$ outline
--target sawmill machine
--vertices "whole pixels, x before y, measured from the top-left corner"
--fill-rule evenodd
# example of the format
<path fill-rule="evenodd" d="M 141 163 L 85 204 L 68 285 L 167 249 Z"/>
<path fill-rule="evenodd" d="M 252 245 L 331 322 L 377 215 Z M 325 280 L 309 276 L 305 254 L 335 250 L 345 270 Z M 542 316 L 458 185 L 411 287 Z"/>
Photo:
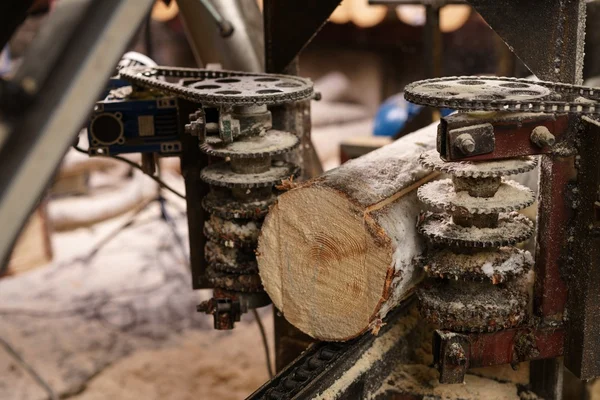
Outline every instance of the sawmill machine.
<path fill-rule="evenodd" d="M 411 336 L 397 337 L 397 326 L 415 300 L 423 317 L 435 326 L 433 352 L 441 383 L 460 383 L 470 368 L 530 361 L 530 389 L 541 398 L 561 399 L 564 364 L 577 377 L 585 381 L 600 375 L 600 268 L 599 217 L 600 89 L 581 86 L 586 2 L 582 0 L 472 0 L 471 4 L 541 81 L 487 77 L 433 78 L 408 85 L 405 98 L 423 106 L 459 110 L 440 121 L 436 151 L 421 155 L 422 166 L 447 174 L 447 178 L 427 183 L 417 191 L 425 211 L 418 216 L 418 230 L 429 243 L 422 267 L 427 277 L 417 290 L 417 299 L 409 299 L 388 315 L 377 337 L 369 333 L 344 343 L 316 343 L 251 397 L 255 399 L 322 398 L 326 389 L 338 385 L 334 398 L 366 398 L 384 383 L 394 387 L 387 375 L 411 347 Z M 0 253 L 5 260 L 17 233 L 91 109 L 95 109 L 88 124 L 91 154 L 106 156 L 142 152 L 146 171 L 152 173 L 157 156 L 180 156 L 186 191 L 193 288 L 213 288 L 213 297 L 197 309 L 214 315 L 215 329 L 231 329 L 244 311 L 270 304 L 259 277 L 254 250 L 262 221 L 279 193 L 279 185 L 299 175 L 309 130 L 301 126 L 309 113 L 308 101 L 315 96 L 310 80 L 295 76 L 295 58 L 340 1 L 264 1 L 266 73 L 153 66 L 129 66 L 118 71 L 119 86 L 104 94 L 106 79 L 152 4 L 151 0 L 64 1 L 53 22 L 12 80 L 2 82 L 3 119 L 0 128 L 0 217 L 7 233 L 0 239 Z M 533 169 L 539 164 L 540 178 L 537 226 L 516 212 L 534 203 L 534 192 L 508 178 Z M 293 348 L 293 333 L 278 329 L 276 341 L 282 353 Z M 124 43 L 107 46 L 100 38 L 118 30 Z M 518 244 L 536 235 L 535 258 Z M 407 391 L 381 398 L 430 398 Z M 532 293 L 527 290 L 531 269 L 535 273 Z M 59 24 L 74 17 L 78 24 Z M 409 3 L 398 0 L 380 0 L 384 3 Z M 445 4 L 427 1 L 429 8 Z M 368 358 L 376 350 L 377 359 Z"/>
<path fill-rule="evenodd" d="M 417 192 L 423 209 L 417 220 L 418 230 L 428 243 L 422 266 L 426 278 L 416 291 L 420 315 L 437 328 L 433 335 L 433 355 L 441 384 L 462 383 L 470 368 L 529 362 L 529 392 L 519 390 L 520 395 L 548 399 L 563 399 L 564 366 L 579 380 L 586 381 L 600 376 L 600 292 L 598 285 L 600 274 L 598 233 L 600 169 L 597 159 L 600 151 L 600 88 L 582 86 L 586 1 L 485 1 L 469 2 L 540 80 L 471 76 L 432 78 L 407 85 L 405 99 L 420 105 L 459 111 L 441 119 L 438 128 L 436 149 L 420 155 L 422 167 L 444 174 L 444 178 L 422 185 Z M 387 397 L 376 390 L 375 380 L 395 382 L 386 372 L 403 357 L 398 347 L 378 353 L 382 342 L 362 338 L 350 344 L 322 345 L 290 365 L 273 384 L 264 386 L 253 398 L 301 398 L 323 398 L 323 393 L 335 393 L 334 398 L 358 398 L 378 394 L 384 398 L 429 398 L 414 387 L 389 391 Z M 538 167 L 540 171 L 537 226 L 519 211 L 532 205 L 536 199 L 534 192 L 510 178 Z M 321 351 L 334 360 L 329 367 L 309 368 L 313 359 L 322 360 Z M 535 239 L 535 256 L 519 244 L 531 238 Z M 292 385 L 294 374 L 306 375 L 309 383 Z M 406 4 L 413 1 L 372 1 L 376 3 Z M 378 355 L 366 366 L 370 351 Z M 387 320 L 391 325 L 399 316 L 391 314 Z M 384 327 L 379 334 L 385 336 L 391 332 Z M 343 384 L 343 379 L 352 379 L 352 384 Z"/>
<path fill-rule="evenodd" d="M 180 156 L 186 181 L 191 259 L 195 261 L 193 278 L 196 288 L 214 287 L 214 298 L 198 306 L 198 310 L 214 315 L 215 329 L 231 329 L 245 311 L 271 304 L 262 287 L 254 254 L 262 220 L 275 200 L 277 192 L 276 186 L 298 176 L 299 166 L 284 156 L 300 145 L 300 138 L 291 132 L 273 129 L 273 118 L 269 107 L 308 99 L 313 96 L 312 82 L 295 76 L 167 67 L 130 67 L 119 70 L 118 79 L 128 84 L 111 91 L 105 99 L 97 103 L 88 127 L 91 154 L 107 156 L 125 153 L 141 153 L 145 155 Z M 178 115 L 188 108 L 187 123 L 178 128 Z M 155 158 L 150 158 L 149 172 L 153 174 Z M 190 172 L 190 164 L 197 168 Z"/>

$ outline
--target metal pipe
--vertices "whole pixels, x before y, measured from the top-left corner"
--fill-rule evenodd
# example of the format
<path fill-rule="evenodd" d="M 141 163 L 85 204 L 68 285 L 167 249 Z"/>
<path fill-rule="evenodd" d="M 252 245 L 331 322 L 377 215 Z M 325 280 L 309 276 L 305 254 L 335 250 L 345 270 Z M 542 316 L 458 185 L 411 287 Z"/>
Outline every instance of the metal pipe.
<path fill-rule="evenodd" d="M 224 69 L 254 72 L 264 72 L 264 41 L 262 15 L 256 2 L 244 0 L 178 0 L 180 15 L 197 63 L 202 66 L 211 63 L 218 63 Z M 231 31 L 229 35 L 222 35 L 228 31 L 227 23 L 231 25 Z M 215 21 L 220 29 L 213 29 Z"/>

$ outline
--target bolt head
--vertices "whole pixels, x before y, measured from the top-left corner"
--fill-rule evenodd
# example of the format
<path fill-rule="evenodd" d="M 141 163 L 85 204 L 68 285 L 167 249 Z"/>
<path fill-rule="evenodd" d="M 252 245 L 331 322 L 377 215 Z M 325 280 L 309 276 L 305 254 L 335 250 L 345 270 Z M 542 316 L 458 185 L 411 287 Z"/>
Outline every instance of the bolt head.
<path fill-rule="evenodd" d="M 476 147 L 476 145 L 475 141 L 471 135 L 469 134 L 461 134 L 456 138 L 455 142 L 455 146 L 464 154 L 470 154 L 474 152 Z"/>

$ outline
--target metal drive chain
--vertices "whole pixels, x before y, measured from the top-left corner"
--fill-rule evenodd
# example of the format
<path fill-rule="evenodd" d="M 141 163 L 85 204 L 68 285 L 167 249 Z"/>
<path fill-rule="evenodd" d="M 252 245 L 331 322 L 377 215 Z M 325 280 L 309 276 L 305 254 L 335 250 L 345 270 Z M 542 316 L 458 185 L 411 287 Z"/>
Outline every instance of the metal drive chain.
<path fill-rule="evenodd" d="M 405 99 L 413 103 L 440 108 L 448 108 L 466 111 L 497 111 L 520 112 L 558 113 L 592 114 L 596 115 L 600 114 L 600 88 L 573 85 L 562 83 L 543 81 L 535 81 L 517 78 L 499 77 L 459 76 L 461 77 L 445 77 L 418 81 L 405 86 Z"/>
<path fill-rule="evenodd" d="M 296 76 L 217 70 L 211 70 L 158 66 L 160 67 L 134 67 L 122 69 L 119 73 L 120 77 L 136 85 L 146 88 L 153 89 L 179 97 L 195 103 L 214 105 L 246 105 L 261 104 L 272 105 L 292 102 L 309 98 L 313 95 L 313 85 L 310 80 Z M 178 78 L 178 82 L 171 81 Z"/>
<path fill-rule="evenodd" d="M 351 347 L 354 342 L 339 343 L 333 342 L 325 342 L 314 345 L 304 352 L 301 357 L 295 365 L 285 370 L 272 380 L 264 387 L 247 400 L 290 400 L 308 384 L 312 383 L 312 381 L 334 363 L 344 351 Z"/>

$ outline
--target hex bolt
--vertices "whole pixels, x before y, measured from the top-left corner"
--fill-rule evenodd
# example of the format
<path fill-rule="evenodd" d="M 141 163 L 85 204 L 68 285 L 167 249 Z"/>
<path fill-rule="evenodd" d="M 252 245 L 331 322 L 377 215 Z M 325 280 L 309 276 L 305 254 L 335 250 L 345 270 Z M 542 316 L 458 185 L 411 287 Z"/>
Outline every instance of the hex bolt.
<path fill-rule="evenodd" d="M 219 121 L 219 135 L 222 140 L 227 143 L 233 142 L 234 138 L 240 135 L 240 124 L 239 120 L 235 119 L 229 114 L 221 114 Z"/>
<path fill-rule="evenodd" d="M 554 145 L 556 140 L 554 135 L 544 126 L 536 126 L 533 130 L 530 136 L 530 140 L 536 145 L 541 148 L 544 147 L 549 146 L 549 147 Z"/>
<path fill-rule="evenodd" d="M 476 145 L 475 141 L 470 134 L 464 133 L 455 138 L 454 146 L 464 154 L 470 154 L 474 152 Z"/>

